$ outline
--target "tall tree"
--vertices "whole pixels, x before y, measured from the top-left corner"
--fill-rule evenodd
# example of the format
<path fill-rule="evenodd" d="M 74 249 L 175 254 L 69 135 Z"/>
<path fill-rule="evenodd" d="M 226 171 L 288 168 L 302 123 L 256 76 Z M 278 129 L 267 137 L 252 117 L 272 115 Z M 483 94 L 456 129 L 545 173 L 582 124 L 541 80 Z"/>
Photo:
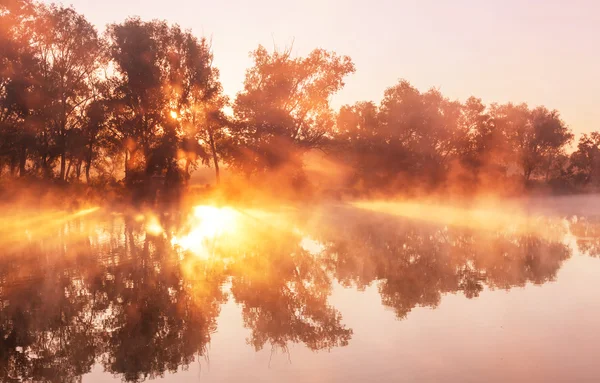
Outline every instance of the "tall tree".
<path fill-rule="evenodd" d="M 94 97 L 93 87 L 97 79 L 97 72 L 102 64 L 102 53 L 103 45 L 94 26 L 82 15 L 77 13 L 74 9 L 55 5 L 51 5 L 41 9 L 36 25 L 35 48 L 40 59 L 44 92 L 48 102 L 44 109 L 48 133 L 46 144 L 54 147 L 60 161 L 60 180 L 65 179 L 69 137 L 70 132 L 74 129 L 81 128 L 84 112 L 87 105 Z"/>
<path fill-rule="evenodd" d="M 213 66 L 213 57 L 210 44 L 205 38 L 198 39 L 188 33 L 179 35 L 177 40 L 181 58 L 177 66 L 181 72 L 176 76 L 178 85 L 175 89 L 180 90 L 176 95 L 178 100 L 177 117 L 181 119 L 184 132 L 183 150 L 186 157 L 185 171 L 189 178 L 190 167 L 195 167 L 198 160 L 208 165 L 210 157 L 214 166 L 217 184 L 220 178 L 219 161 L 222 143 L 225 139 L 225 130 L 229 123 L 222 111 L 229 101 L 222 93 L 222 88 L 219 78 L 219 70 Z"/>
<path fill-rule="evenodd" d="M 343 87 L 345 77 L 356 70 L 350 58 L 320 49 L 313 50 L 307 57 L 292 58 L 290 50 L 269 53 L 262 45 L 251 54 L 254 61 L 254 66 L 247 70 L 243 90 L 237 96 L 233 108 L 237 123 L 234 130 L 238 150 L 233 159 L 232 164 L 248 173 L 259 172 L 299 162 L 301 154 L 310 149 L 321 147 L 333 127 L 334 119 L 330 104 L 330 97 Z"/>
<path fill-rule="evenodd" d="M 14 175 L 18 169 L 20 176 L 25 175 L 27 157 L 32 151 L 35 140 L 36 118 L 35 111 L 40 109 L 39 98 L 39 61 L 32 46 L 33 28 L 37 9 L 30 1 L 22 0 L 14 0 L 1 3 L 0 8 L 0 174 L 4 166 L 8 166 L 10 173 Z"/>
<path fill-rule="evenodd" d="M 126 162 L 125 171 L 128 178 L 131 170 L 145 171 L 146 175 L 161 174 L 174 175 L 179 172 L 178 163 L 178 153 L 183 152 L 186 157 L 186 171 L 197 158 L 205 160 L 207 151 L 198 141 L 202 132 L 211 125 L 208 116 L 209 104 L 220 108 L 217 102 L 221 93 L 221 86 L 218 80 L 218 72 L 212 65 L 212 54 L 208 42 L 204 39 L 198 39 L 188 32 L 160 21 L 146 22 L 134 18 L 109 26 L 108 32 L 111 58 L 117 73 L 111 80 L 113 124 L 124 146 Z"/>
<path fill-rule="evenodd" d="M 113 94 L 113 112 L 115 116 L 114 125 L 124 146 L 125 154 L 125 174 L 127 178 L 131 169 L 139 166 L 143 166 L 162 124 L 168 116 L 168 105 L 165 92 L 163 88 L 166 78 L 165 68 L 161 64 L 165 63 L 166 41 L 166 35 L 168 31 L 166 24 L 161 22 L 143 22 L 138 19 L 129 19 L 121 24 L 113 24 L 108 27 L 109 50 L 111 59 L 114 63 L 116 74 L 110 79 L 114 89 Z"/>

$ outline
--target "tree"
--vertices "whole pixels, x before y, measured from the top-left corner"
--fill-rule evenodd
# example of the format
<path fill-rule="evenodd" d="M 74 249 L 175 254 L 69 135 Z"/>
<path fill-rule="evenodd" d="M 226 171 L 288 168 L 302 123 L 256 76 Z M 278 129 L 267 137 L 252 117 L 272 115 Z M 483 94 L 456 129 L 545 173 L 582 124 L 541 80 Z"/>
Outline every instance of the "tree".
<path fill-rule="evenodd" d="M 69 150 L 69 135 L 72 130 L 82 128 L 83 115 L 87 105 L 94 97 L 93 89 L 97 80 L 97 72 L 102 64 L 102 55 L 103 44 L 92 24 L 87 21 L 83 15 L 79 14 L 73 9 L 55 5 L 41 8 L 36 24 L 35 45 L 40 62 L 44 93 L 47 102 L 44 108 L 45 123 L 48 130 L 44 143 L 48 147 L 54 147 L 60 161 L 59 179 L 64 180 L 66 175 L 66 163 Z M 48 166 L 46 157 L 43 158 L 43 165 Z"/>
<path fill-rule="evenodd" d="M 222 87 L 219 80 L 219 73 L 212 63 L 213 58 L 208 41 L 204 38 L 199 40 L 188 34 L 180 38 L 184 43 L 181 48 L 184 60 L 180 65 L 182 72 L 179 76 L 182 90 L 178 98 L 178 117 L 182 121 L 184 133 L 183 149 L 186 156 L 185 173 L 189 177 L 190 166 L 195 166 L 197 159 L 208 165 L 210 156 L 215 169 L 216 181 L 220 181 L 219 160 L 222 145 L 226 139 L 225 130 L 229 123 L 222 110 L 228 103 L 228 99 L 222 95 Z"/>
<path fill-rule="evenodd" d="M 247 173 L 261 172 L 292 164 L 296 167 L 300 166 L 300 155 L 310 149 L 322 147 L 326 138 L 333 128 L 334 119 L 329 102 L 330 97 L 344 86 L 343 78 L 354 71 L 354 66 L 350 58 L 317 48 L 304 58 L 292 58 L 290 50 L 270 53 L 261 45 L 251 55 L 254 61 L 254 66 L 247 70 L 243 90 L 238 94 L 233 107 L 236 124 L 233 132 L 237 149 L 231 162 L 234 167 L 241 169 Z"/>
<path fill-rule="evenodd" d="M 522 172 L 525 182 L 529 181 L 533 175 L 545 175 L 546 181 L 554 162 L 564 150 L 564 146 L 572 140 L 573 136 L 569 129 L 560 118 L 557 111 L 550 111 L 543 107 L 530 110 L 526 104 L 514 105 L 510 103 L 502 106 L 494 105 L 491 111 L 495 126 L 502 130 L 506 136 L 516 160 L 515 165 L 519 167 Z"/>
<path fill-rule="evenodd" d="M 536 169 L 538 173 L 543 176 L 546 182 L 549 180 L 552 170 L 560 164 L 559 160 L 565 153 L 565 147 L 572 141 L 574 136 L 571 131 L 561 119 L 558 111 L 554 110 L 550 111 L 544 107 L 536 107 L 532 112 L 532 123 L 535 134 L 535 144 L 540 160 L 540 162 Z"/>
<path fill-rule="evenodd" d="M 443 182 L 452 161 L 457 158 L 466 138 L 467 132 L 459 123 L 461 112 L 461 105 L 444 98 L 435 88 L 422 94 L 407 81 L 403 80 L 396 85 L 387 89 L 378 109 L 372 103 L 360 103 L 352 107 L 343 107 L 338 116 L 338 138 L 345 142 L 353 158 L 352 167 L 360 170 L 360 178 L 366 182 L 367 189 L 376 188 L 395 188 L 403 181 L 405 186 L 414 187 L 415 183 L 435 186 Z"/>
<path fill-rule="evenodd" d="M 334 146 L 334 153 L 342 162 L 351 166 L 354 174 L 349 181 L 350 185 L 357 185 L 365 181 L 369 187 L 374 186 L 370 181 L 375 177 L 380 166 L 379 161 L 382 157 L 381 148 L 385 144 L 379 128 L 378 109 L 373 102 L 358 102 L 352 106 L 346 105 L 341 107 L 336 120 L 336 132 L 335 142 L 340 143 Z"/>
<path fill-rule="evenodd" d="M 205 39 L 200 40 L 176 26 L 169 26 L 163 21 L 144 22 L 135 18 L 108 27 L 110 54 L 117 73 L 110 81 L 113 90 L 111 100 L 114 127 L 125 150 L 125 178 L 130 179 L 130 171 L 143 172 L 147 176 L 166 174 L 167 178 L 175 179 L 179 173 L 178 152 L 183 152 L 186 158 L 186 172 L 192 163 L 199 158 L 206 162 L 208 152 L 198 142 L 204 131 L 212 132 L 215 128 L 208 112 L 218 112 L 220 106 L 221 86 L 218 80 L 218 71 L 212 67 L 212 56 L 209 45 Z M 213 159 L 217 159 L 215 142 L 210 149 L 215 149 Z"/>
<path fill-rule="evenodd" d="M 593 132 L 589 134 L 583 134 L 580 138 L 578 145 L 577 150 L 571 154 L 570 161 L 569 170 L 577 184 L 587 186 L 585 185 L 598 186 L 600 183 L 600 132 Z"/>
<path fill-rule="evenodd" d="M 40 124 L 35 112 L 40 109 L 39 97 L 40 93 L 39 63 L 31 42 L 33 34 L 33 25 L 36 15 L 36 9 L 30 1 L 14 0 L 0 4 L 0 69 L 0 114 L 0 175 L 4 166 L 8 166 L 12 176 L 18 171 L 20 176 L 24 176 L 26 171 L 26 161 L 28 156 L 33 150 L 36 128 Z"/>
<path fill-rule="evenodd" d="M 82 135 L 83 141 L 80 148 L 82 158 L 85 165 L 85 170 L 86 182 L 89 184 L 91 180 L 90 172 L 93 164 L 97 158 L 103 158 L 112 160 L 116 159 L 120 150 L 120 146 L 113 129 L 111 126 L 111 101 L 106 94 L 101 95 L 89 104 L 85 112 L 84 121 L 82 128 Z"/>

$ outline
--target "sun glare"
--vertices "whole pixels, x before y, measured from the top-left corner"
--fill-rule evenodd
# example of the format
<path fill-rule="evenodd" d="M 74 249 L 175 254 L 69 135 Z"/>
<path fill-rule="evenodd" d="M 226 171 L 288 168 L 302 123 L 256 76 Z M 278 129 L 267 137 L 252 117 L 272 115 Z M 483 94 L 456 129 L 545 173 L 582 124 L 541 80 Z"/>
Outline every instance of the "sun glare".
<path fill-rule="evenodd" d="M 163 229 L 157 217 L 153 216 L 151 216 L 146 220 L 145 225 L 146 232 L 152 235 L 157 236 L 163 233 Z"/>
<path fill-rule="evenodd" d="M 194 209 L 191 226 L 191 230 L 186 234 L 180 237 L 176 236 L 172 238 L 172 244 L 179 247 L 184 250 L 189 250 L 197 256 L 203 258 L 208 258 L 212 252 L 216 241 L 219 236 L 235 232 L 239 219 L 240 213 L 233 209 L 228 207 L 217 207 L 204 205 L 194 207 Z"/>
<path fill-rule="evenodd" d="M 170 115 L 173 119 L 177 119 L 178 117 L 178 113 L 176 111 L 172 111 L 171 110 Z"/>

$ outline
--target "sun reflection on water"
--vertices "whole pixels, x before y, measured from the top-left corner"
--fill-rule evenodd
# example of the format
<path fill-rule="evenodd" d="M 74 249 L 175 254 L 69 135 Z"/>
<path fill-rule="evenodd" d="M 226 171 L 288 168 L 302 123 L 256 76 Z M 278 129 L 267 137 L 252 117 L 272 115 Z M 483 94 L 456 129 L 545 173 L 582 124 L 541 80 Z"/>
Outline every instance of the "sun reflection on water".
<path fill-rule="evenodd" d="M 231 234 L 235 234 L 238 229 L 241 216 L 240 212 L 230 207 L 218 207 L 207 205 L 195 206 L 190 223 L 191 228 L 187 234 L 173 236 L 171 241 L 172 245 L 191 252 L 201 258 L 208 258 L 212 252 L 216 239 L 222 235 Z"/>

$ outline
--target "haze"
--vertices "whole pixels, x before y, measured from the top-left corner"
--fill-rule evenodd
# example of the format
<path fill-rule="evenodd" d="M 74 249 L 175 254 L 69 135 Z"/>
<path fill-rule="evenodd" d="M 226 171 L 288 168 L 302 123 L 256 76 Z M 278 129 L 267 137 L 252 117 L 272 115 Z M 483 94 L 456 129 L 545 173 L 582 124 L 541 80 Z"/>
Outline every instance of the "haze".
<path fill-rule="evenodd" d="M 1 0 L 0 13 L 0 381 L 69 382 L 321 382 L 407 381 L 424 382 L 600 382 L 596 351 L 600 342 L 597 319 L 600 315 L 600 126 L 596 96 L 599 92 L 598 6 L 589 2 L 346 2 L 310 1 L 291 4 L 274 2 L 82 1 L 61 5 L 28 0 Z"/>

